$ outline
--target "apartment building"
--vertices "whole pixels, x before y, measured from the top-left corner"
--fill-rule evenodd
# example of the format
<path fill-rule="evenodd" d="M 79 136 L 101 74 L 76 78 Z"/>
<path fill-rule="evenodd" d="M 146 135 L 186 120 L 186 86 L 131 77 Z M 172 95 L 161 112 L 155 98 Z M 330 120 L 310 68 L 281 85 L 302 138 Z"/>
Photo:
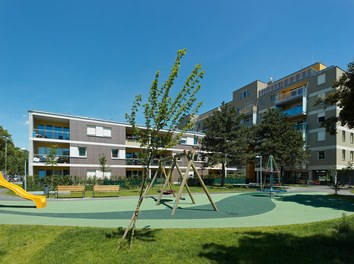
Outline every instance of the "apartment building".
<path fill-rule="evenodd" d="M 39 177 L 44 177 L 48 175 L 68 175 L 84 177 L 125 176 L 129 177 L 142 175 L 142 166 L 139 161 L 138 154 L 142 150 L 133 133 L 131 125 L 110 121 L 84 117 L 30 110 L 29 113 L 29 175 L 39 175 Z M 185 150 L 199 149 L 200 139 L 204 136 L 202 133 L 195 132 L 191 133 L 185 133 L 181 140 L 180 144 L 168 149 L 164 150 L 162 154 L 153 161 L 150 171 L 151 176 L 158 168 L 157 159 L 179 153 Z M 58 154 L 55 166 L 49 165 L 46 159 L 49 151 L 53 146 L 57 146 L 58 150 Z M 100 168 L 99 161 L 100 155 L 106 155 L 108 171 L 103 176 Z M 196 156 L 196 164 L 202 173 L 207 173 L 203 170 L 201 160 Z M 185 160 L 181 160 L 180 165 L 183 170 L 187 164 Z"/>
<path fill-rule="evenodd" d="M 230 104 L 236 108 L 238 113 L 244 115 L 244 125 L 251 126 L 257 124 L 261 121 L 262 115 L 268 108 L 276 108 L 283 112 L 294 124 L 295 128 L 301 131 L 305 142 L 305 146 L 310 152 L 310 158 L 308 163 L 301 168 L 285 168 L 285 181 L 291 183 L 298 182 L 301 180 L 321 180 L 326 174 L 329 168 L 335 168 L 339 170 L 348 166 L 349 163 L 354 161 L 354 145 L 353 140 L 354 134 L 354 130 L 337 125 L 337 135 L 329 135 L 321 125 L 322 121 L 331 116 L 337 116 L 340 110 L 337 106 L 331 106 L 324 109 L 323 105 L 315 105 L 316 98 L 324 98 L 328 93 L 332 91 L 332 85 L 343 74 L 343 70 L 336 66 L 332 66 L 328 67 L 321 63 L 315 63 L 307 67 L 303 68 L 277 80 L 271 80 L 267 82 L 255 81 L 234 91 Z M 196 118 L 196 128 L 202 128 L 195 131 L 203 131 L 203 118 Z M 256 180 L 255 170 L 253 166 L 252 173 L 251 180 Z"/>

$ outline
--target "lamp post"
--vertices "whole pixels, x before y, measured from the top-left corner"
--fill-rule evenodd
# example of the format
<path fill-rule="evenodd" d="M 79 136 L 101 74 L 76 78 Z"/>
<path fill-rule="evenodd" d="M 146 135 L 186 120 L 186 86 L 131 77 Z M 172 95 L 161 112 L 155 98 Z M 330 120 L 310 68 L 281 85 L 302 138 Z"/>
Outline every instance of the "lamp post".
<path fill-rule="evenodd" d="M 26 168 L 27 166 L 26 151 L 28 151 L 24 148 L 21 148 L 22 151 L 23 149 L 24 155 L 24 188 L 27 192 L 27 172 Z"/>
<path fill-rule="evenodd" d="M 260 160 L 260 189 L 262 190 L 263 189 L 262 186 L 262 156 L 261 155 L 257 155 L 256 158 Z"/>
<path fill-rule="evenodd" d="M 5 141 L 5 156 L 4 154 L 5 160 L 5 172 L 4 170 L 5 174 L 5 178 L 7 179 L 7 146 L 8 138 L 4 136 L 2 136 Z"/>

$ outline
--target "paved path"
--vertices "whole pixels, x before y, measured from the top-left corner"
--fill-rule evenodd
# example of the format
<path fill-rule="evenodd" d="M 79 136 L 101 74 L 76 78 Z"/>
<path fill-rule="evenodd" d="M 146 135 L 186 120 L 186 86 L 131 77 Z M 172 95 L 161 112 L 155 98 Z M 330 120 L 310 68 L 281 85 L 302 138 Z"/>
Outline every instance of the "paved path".
<path fill-rule="evenodd" d="M 214 212 L 205 195 L 195 195 L 196 204 L 194 206 L 189 199 L 182 200 L 175 216 L 171 216 L 171 207 L 173 207 L 174 201 L 172 196 L 166 196 L 160 205 L 156 207 L 154 197 L 145 198 L 141 211 L 138 227 L 150 226 L 152 228 L 195 228 L 218 227 L 243 227 L 266 226 L 293 224 L 319 221 L 341 217 L 343 213 L 354 214 L 354 204 L 339 199 L 335 199 L 327 194 L 334 191 L 332 189 L 306 187 L 301 189 L 292 189 L 287 193 L 271 198 L 267 194 L 258 192 L 212 194 L 213 198 L 219 208 L 218 212 Z M 137 201 L 137 197 L 117 197 L 119 198 L 75 199 L 49 199 L 46 209 L 36 209 L 31 201 L 19 200 L 0 200 L 0 224 L 27 224 L 79 226 L 114 227 L 127 227 Z"/>

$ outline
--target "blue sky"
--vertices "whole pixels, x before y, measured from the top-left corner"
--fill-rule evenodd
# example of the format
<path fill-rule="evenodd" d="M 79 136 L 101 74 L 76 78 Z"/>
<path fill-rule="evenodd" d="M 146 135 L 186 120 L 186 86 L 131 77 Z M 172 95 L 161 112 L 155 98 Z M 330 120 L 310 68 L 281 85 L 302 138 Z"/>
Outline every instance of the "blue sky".
<path fill-rule="evenodd" d="M 129 110 L 135 95 L 139 93 L 147 95 L 155 70 L 160 70 L 163 81 L 168 74 L 178 49 L 187 48 L 187 53 L 182 63 L 181 79 L 186 76 L 196 63 L 201 63 L 206 72 L 198 98 L 204 102 L 201 112 L 214 108 L 224 101 L 230 101 L 234 90 L 257 79 L 267 81 L 271 77 L 277 79 L 317 61 L 345 69 L 354 56 L 354 0 L 268 0 L 263 1 L 205 0 L 132 0 L 122 1 L 62 0 L 58 1 L 36 0 L 0 0 L 0 124 L 12 134 L 15 144 L 19 147 L 28 147 L 27 110 L 32 109 L 91 117 L 125 122 L 124 115 Z"/>

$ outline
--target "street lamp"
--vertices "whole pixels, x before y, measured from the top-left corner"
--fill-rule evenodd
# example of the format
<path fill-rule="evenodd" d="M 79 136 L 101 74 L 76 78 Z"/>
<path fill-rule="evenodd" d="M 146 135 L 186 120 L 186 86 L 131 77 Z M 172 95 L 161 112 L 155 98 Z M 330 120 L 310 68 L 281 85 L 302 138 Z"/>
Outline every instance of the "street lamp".
<path fill-rule="evenodd" d="M 5 177 L 7 180 L 7 146 L 8 138 L 4 136 L 2 136 L 5 141 L 5 156 L 4 154 L 5 158 Z"/>
<path fill-rule="evenodd" d="M 24 155 L 24 188 L 27 192 L 27 172 L 26 168 L 27 166 L 26 151 L 27 152 L 26 148 L 21 148 L 22 151 L 23 149 Z"/>
<path fill-rule="evenodd" d="M 260 189 L 262 190 L 263 189 L 262 186 L 262 156 L 261 155 L 257 155 L 256 158 L 260 160 Z"/>

